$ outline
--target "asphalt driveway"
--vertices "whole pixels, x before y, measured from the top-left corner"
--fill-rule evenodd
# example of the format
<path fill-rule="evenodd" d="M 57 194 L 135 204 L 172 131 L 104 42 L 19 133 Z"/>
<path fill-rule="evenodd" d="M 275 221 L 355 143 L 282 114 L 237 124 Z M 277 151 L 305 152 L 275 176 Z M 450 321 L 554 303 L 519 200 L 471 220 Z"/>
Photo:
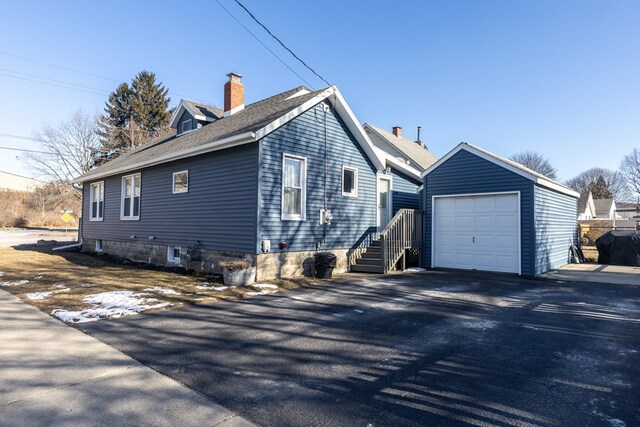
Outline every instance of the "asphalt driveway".
<path fill-rule="evenodd" d="M 244 301 L 214 304 L 88 324 L 82 329 L 157 370 L 181 382 L 255 423 L 272 426 L 346 426 L 531 425 L 640 426 L 640 278 L 637 286 L 524 279 L 510 276 L 443 272 L 430 272 L 410 275 L 384 276 L 350 276 L 330 283 Z"/>

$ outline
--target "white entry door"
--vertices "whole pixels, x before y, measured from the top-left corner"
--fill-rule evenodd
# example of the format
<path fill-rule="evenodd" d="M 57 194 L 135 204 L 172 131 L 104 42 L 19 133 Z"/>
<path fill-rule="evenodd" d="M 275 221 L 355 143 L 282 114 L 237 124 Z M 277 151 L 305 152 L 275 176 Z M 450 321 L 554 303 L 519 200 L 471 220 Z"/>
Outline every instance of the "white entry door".
<path fill-rule="evenodd" d="M 519 194 L 495 194 L 493 195 L 481 195 L 446 197 L 435 197 L 433 206 L 432 257 L 434 267 L 465 269 L 515 273 L 520 273 L 520 235 L 519 231 L 520 213 Z"/>
<path fill-rule="evenodd" d="M 378 181 L 378 209 L 379 229 L 381 232 L 391 219 L 391 183 L 390 179 L 380 177 Z"/>

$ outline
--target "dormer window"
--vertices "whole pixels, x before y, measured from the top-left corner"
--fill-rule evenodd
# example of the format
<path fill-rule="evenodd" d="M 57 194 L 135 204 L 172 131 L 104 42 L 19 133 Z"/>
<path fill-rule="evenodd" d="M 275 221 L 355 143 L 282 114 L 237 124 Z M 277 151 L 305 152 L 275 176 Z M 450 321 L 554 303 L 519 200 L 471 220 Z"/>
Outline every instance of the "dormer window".
<path fill-rule="evenodd" d="M 185 133 L 192 130 L 192 119 L 188 119 L 184 121 L 183 121 L 181 125 L 181 132 L 179 133 Z"/>

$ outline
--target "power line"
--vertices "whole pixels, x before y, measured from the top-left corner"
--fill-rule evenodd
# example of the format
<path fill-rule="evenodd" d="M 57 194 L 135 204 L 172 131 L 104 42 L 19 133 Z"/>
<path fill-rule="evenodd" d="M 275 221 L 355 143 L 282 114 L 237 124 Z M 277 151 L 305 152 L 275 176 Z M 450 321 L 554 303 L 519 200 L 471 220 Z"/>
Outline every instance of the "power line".
<path fill-rule="evenodd" d="M 123 83 L 123 81 L 116 79 L 72 68 L 51 63 L 30 58 L 24 56 L 18 55 L 3 51 L 0 51 L 0 55 L 4 55 L 39 64 L 43 65 L 88 76 L 102 79 L 118 83 Z M 202 101 L 210 104 L 210 101 L 202 98 L 198 98 L 173 92 L 169 92 L 169 94 L 177 97 L 189 99 L 197 101 Z M 102 89 L 98 89 L 98 90 L 102 91 Z"/>
<path fill-rule="evenodd" d="M 237 4 L 249 14 L 254 21 L 258 24 L 274 39 L 285 49 L 309 70 L 329 86 L 331 86 L 331 84 L 319 74 L 304 61 L 299 57 L 289 48 L 277 37 L 260 21 L 254 16 L 252 12 L 247 9 L 239 0 L 234 0 Z"/>
<path fill-rule="evenodd" d="M 0 68 L 0 71 L 2 71 L 20 75 L 31 77 L 44 80 L 63 84 L 72 86 L 76 86 L 80 88 L 87 89 L 94 91 L 103 92 L 108 95 L 110 92 L 104 89 L 97 88 L 89 86 L 79 84 L 50 78 L 28 73 L 2 68 Z"/>
<path fill-rule="evenodd" d="M 35 150 L 23 149 L 11 147 L 0 146 L 0 149 L 7 150 L 23 152 L 27 152 L 41 154 L 56 155 L 56 153 Z"/>
<path fill-rule="evenodd" d="M 55 87 L 63 88 L 92 94 L 97 95 L 103 96 L 106 94 L 87 90 L 84 90 L 79 88 L 61 85 L 37 80 L 21 77 L 8 74 L 0 73 L 0 76 L 3 76 L 21 80 L 33 82 Z"/>
<path fill-rule="evenodd" d="M 313 85 L 306 80 L 292 68 L 262 41 L 247 27 L 235 16 L 218 0 L 215 0 L 220 6 L 223 9 L 257 41 L 268 51 L 280 62 L 294 74 L 310 87 L 313 88 Z"/>

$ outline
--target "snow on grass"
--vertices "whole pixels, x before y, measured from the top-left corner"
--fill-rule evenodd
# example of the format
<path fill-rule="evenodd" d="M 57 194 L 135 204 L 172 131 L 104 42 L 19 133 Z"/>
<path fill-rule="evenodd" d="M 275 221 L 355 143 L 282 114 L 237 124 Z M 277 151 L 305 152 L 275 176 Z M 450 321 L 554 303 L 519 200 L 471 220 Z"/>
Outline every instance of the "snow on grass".
<path fill-rule="evenodd" d="M 414 273 L 427 271 L 426 269 L 417 267 L 411 267 L 413 268 L 408 268 L 404 270 L 403 271 L 403 272 L 408 273 Z"/>
<path fill-rule="evenodd" d="M 181 293 L 169 288 L 166 288 L 158 286 L 157 286 L 152 287 L 143 289 L 146 291 L 152 291 L 160 293 L 164 295 L 181 295 Z"/>
<path fill-rule="evenodd" d="M 42 300 L 47 298 L 53 294 L 55 292 L 51 291 L 47 291 L 45 292 L 38 292 L 30 293 L 26 294 L 26 297 L 31 300 Z"/>
<path fill-rule="evenodd" d="M 275 285 L 271 284 L 252 284 L 251 287 L 262 289 L 275 289 L 279 288 Z"/>
<path fill-rule="evenodd" d="M 22 280 L 10 282 L 4 282 L 0 283 L 0 286 L 6 286 L 4 287 L 13 286 L 19 286 L 24 285 L 30 282 L 31 281 L 24 279 L 26 280 Z"/>
<path fill-rule="evenodd" d="M 0 277 L 3 277 L 4 276 L 4 272 L 0 271 Z"/>
<path fill-rule="evenodd" d="M 43 278 L 44 276 L 41 274 L 37 275 L 32 278 L 38 280 Z"/>
<path fill-rule="evenodd" d="M 59 309 L 53 310 L 51 314 L 57 317 L 64 322 L 75 323 L 81 323 L 100 320 L 106 318 L 115 318 L 124 316 L 137 314 L 146 310 L 164 307 L 171 305 L 169 302 L 158 303 L 158 299 L 144 297 L 145 294 L 135 293 L 131 291 L 111 291 L 86 296 L 82 301 L 95 307 L 77 311 L 72 311 Z"/>
<path fill-rule="evenodd" d="M 198 285 L 194 286 L 198 289 L 203 290 L 211 290 L 220 291 L 224 290 L 229 289 L 229 286 L 213 286 L 208 284 L 208 282 L 206 282 L 201 285 Z"/>
<path fill-rule="evenodd" d="M 51 287 L 55 290 L 51 291 L 35 292 L 26 294 L 26 298 L 33 300 L 41 300 L 45 299 L 54 294 L 66 292 L 70 291 L 70 289 L 64 285 L 60 284 Z"/>
<path fill-rule="evenodd" d="M 278 291 L 261 290 L 263 291 L 254 291 L 246 292 L 245 295 L 252 296 L 266 295 L 271 294 L 276 292 Z"/>

